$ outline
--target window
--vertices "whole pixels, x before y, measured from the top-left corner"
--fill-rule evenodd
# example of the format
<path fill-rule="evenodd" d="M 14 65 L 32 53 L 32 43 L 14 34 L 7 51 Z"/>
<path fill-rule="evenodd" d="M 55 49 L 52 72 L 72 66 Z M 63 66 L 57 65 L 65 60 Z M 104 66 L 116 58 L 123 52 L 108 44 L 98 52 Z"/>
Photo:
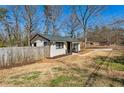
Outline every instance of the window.
<path fill-rule="evenodd" d="M 62 42 L 56 42 L 56 49 L 62 49 L 64 47 L 64 43 Z"/>
<path fill-rule="evenodd" d="M 37 45 L 36 41 L 34 44 L 34 47 L 38 46 Z"/>
<path fill-rule="evenodd" d="M 44 46 L 47 46 L 49 44 L 46 42 L 44 42 Z"/>

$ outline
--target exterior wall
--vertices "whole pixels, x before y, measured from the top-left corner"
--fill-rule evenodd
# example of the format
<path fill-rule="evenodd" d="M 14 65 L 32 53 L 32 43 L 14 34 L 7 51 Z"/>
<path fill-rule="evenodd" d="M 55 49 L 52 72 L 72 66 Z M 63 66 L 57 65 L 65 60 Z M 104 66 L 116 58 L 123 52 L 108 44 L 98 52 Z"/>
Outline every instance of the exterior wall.
<path fill-rule="evenodd" d="M 56 45 L 54 44 L 53 43 L 50 47 L 50 57 L 53 57 L 66 54 L 67 47 L 65 42 L 64 44 L 64 48 L 60 49 L 56 49 Z M 79 53 L 80 49 L 80 43 L 74 42 L 77 43 L 78 46 L 76 47 L 79 49 L 77 49 Z M 73 44 L 74 44 L 74 43 L 73 42 Z"/>
<path fill-rule="evenodd" d="M 64 42 L 64 48 L 60 49 L 56 49 L 56 45 L 54 44 L 53 43 L 50 47 L 50 57 L 52 57 L 62 55 L 66 54 L 66 47 Z"/>
<path fill-rule="evenodd" d="M 32 47 L 34 47 L 34 44 L 31 44 Z"/>
<path fill-rule="evenodd" d="M 80 46 L 80 42 L 78 45 L 78 51 L 81 51 Z"/>
<path fill-rule="evenodd" d="M 76 52 L 79 52 L 80 50 L 80 43 L 76 42 L 73 42 L 72 45 L 72 49 L 75 48 L 76 48 Z M 74 47 L 74 44 L 76 44 L 76 47 Z"/>
<path fill-rule="evenodd" d="M 52 57 L 53 57 L 66 54 L 67 52 L 67 42 L 64 42 L 64 47 L 60 49 L 57 49 L 56 46 L 55 42 L 53 43 L 46 39 L 46 38 L 38 36 L 37 36 L 34 38 L 33 39 L 31 42 L 32 47 L 33 46 L 40 47 L 44 46 L 45 48 L 44 43 L 45 42 L 49 43 L 48 44 L 47 46 L 49 46 L 49 56 Z M 76 52 L 79 52 L 80 50 L 80 43 L 78 42 L 70 42 L 71 44 L 71 50 L 72 52 L 73 44 L 77 44 L 76 47 Z M 51 43 L 52 43 L 52 44 L 51 45 Z M 35 44 L 36 44 L 36 45 L 35 46 Z M 47 53 L 47 55 L 48 55 L 48 54 Z"/>
<path fill-rule="evenodd" d="M 44 42 L 45 42 L 49 43 L 50 41 L 45 38 L 38 35 L 32 39 L 31 42 L 31 46 L 34 46 L 34 43 L 36 43 L 36 47 L 39 47 L 44 46 Z"/>
<path fill-rule="evenodd" d="M 35 41 L 39 40 L 42 41 L 48 41 L 46 42 L 50 41 L 45 38 L 38 35 L 32 39 L 31 41 L 32 45 Z"/>
<path fill-rule="evenodd" d="M 45 41 L 41 40 L 43 41 L 39 40 L 36 40 L 32 45 L 33 47 L 35 42 L 36 43 L 36 47 L 40 47 L 44 46 L 44 42 L 50 43 L 48 41 L 44 40 Z"/>
<path fill-rule="evenodd" d="M 84 48 L 84 42 L 82 40 L 80 43 L 80 50 L 81 52 Z"/>
<path fill-rule="evenodd" d="M 36 41 L 36 45 L 37 47 L 44 46 L 44 41 L 36 40 L 35 43 Z"/>

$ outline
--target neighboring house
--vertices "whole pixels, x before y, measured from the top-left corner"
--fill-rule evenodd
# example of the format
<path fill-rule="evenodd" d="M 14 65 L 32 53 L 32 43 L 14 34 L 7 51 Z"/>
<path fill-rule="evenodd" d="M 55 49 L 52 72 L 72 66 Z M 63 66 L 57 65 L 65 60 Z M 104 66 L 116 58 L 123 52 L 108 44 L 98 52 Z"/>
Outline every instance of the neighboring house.
<path fill-rule="evenodd" d="M 98 43 L 100 44 L 98 45 L 103 46 L 109 46 L 111 44 L 107 41 L 103 41 Z"/>
<path fill-rule="evenodd" d="M 56 36 L 49 35 L 39 34 L 35 34 L 31 39 L 31 46 L 35 47 L 48 46 L 49 46 L 49 54 L 50 52 L 49 57 L 53 57 L 61 55 L 70 54 L 73 52 L 79 52 L 80 50 L 80 41 L 75 38 L 66 37 Z"/>

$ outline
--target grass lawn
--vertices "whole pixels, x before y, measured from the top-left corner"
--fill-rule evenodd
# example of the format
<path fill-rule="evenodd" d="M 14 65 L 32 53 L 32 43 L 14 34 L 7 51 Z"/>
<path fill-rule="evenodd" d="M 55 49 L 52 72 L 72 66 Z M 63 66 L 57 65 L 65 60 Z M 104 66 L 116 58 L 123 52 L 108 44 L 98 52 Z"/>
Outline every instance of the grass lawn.
<path fill-rule="evenodd" d="M 45 87 L 82 87 L 87 86 L 98 87 L 102 87 L 106 86 L 107 87 L 111 87 L 120 86 L 120 87 L 124 86 L 124 72 L 123 74 L 124 68 L 124 59 L 121 53 L 115 52 L 113 52 L 113 55 L 109 57 L 105 57 L 106 54 L 107 56 L 109 52 L 103 52 L 105 51 L 99 52 L 101 51 L 95 51 L 97 52 L 84 56 L 72 55 L 59 58 L 55 59 L 48 59 L 44 60 L 45 62 L 31 64 L 19 67 L 16 67 L 8 69 L 0 70 L 0 86 L 10 86 L 35 87 L 40 87 L 38 86 Z M 107 66 L 113 70 L 114 73 L 115 71 L 115 76 L 108 75 L 108 73 L 106 73 L 106 66 Z M 94 73 L 93 73 L 96 69 L 96 65 L 102 64 L 102 68 L 96 72 Z"/>
<path fill-rule="evenodd" d="M 95 58 L 95 62 L 98 64 L 101 64 L 105 66 L 110 66 L 108 67 L 114 70 L 123 71 L 124 71 L 124 56 L 115 57 L 109 58 L 111 57 L 104 57 L 103 56 Z"/>
<path fill-rule="evenodd" d="M 17 75 L 11 76 L 5 81 L 9 84 L 17 85 L 18 87 L 18 85 L 23 86 L 38 86 L 36 84 L 38 83 L 35 81 L 38 81 L 39 76 L 40 78 L 41 72 L 39 71 L 33 71 L 35 72 L 31 72 Z M 36 82 L 36 83 L 35 83 L 35 82 Z"/>

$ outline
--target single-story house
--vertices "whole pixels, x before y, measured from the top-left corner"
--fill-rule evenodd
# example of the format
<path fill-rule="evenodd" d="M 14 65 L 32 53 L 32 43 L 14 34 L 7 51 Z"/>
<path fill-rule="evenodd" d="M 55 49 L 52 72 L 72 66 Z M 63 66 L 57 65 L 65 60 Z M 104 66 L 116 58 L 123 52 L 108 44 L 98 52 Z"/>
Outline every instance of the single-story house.
<path fill-rule="evenodd" d="M 53 57 L 61 55 L 70 54 L 73 52 L 79 52 L 80 50 L 80 41 L 78 39 L 69 37 L 55 36 L 49 35 L 39 34 L 35 34 L 31 39 L 31 46 L 34 47 L 49 46 L 49 54 L 50 52 L 49 57 Z"/>

